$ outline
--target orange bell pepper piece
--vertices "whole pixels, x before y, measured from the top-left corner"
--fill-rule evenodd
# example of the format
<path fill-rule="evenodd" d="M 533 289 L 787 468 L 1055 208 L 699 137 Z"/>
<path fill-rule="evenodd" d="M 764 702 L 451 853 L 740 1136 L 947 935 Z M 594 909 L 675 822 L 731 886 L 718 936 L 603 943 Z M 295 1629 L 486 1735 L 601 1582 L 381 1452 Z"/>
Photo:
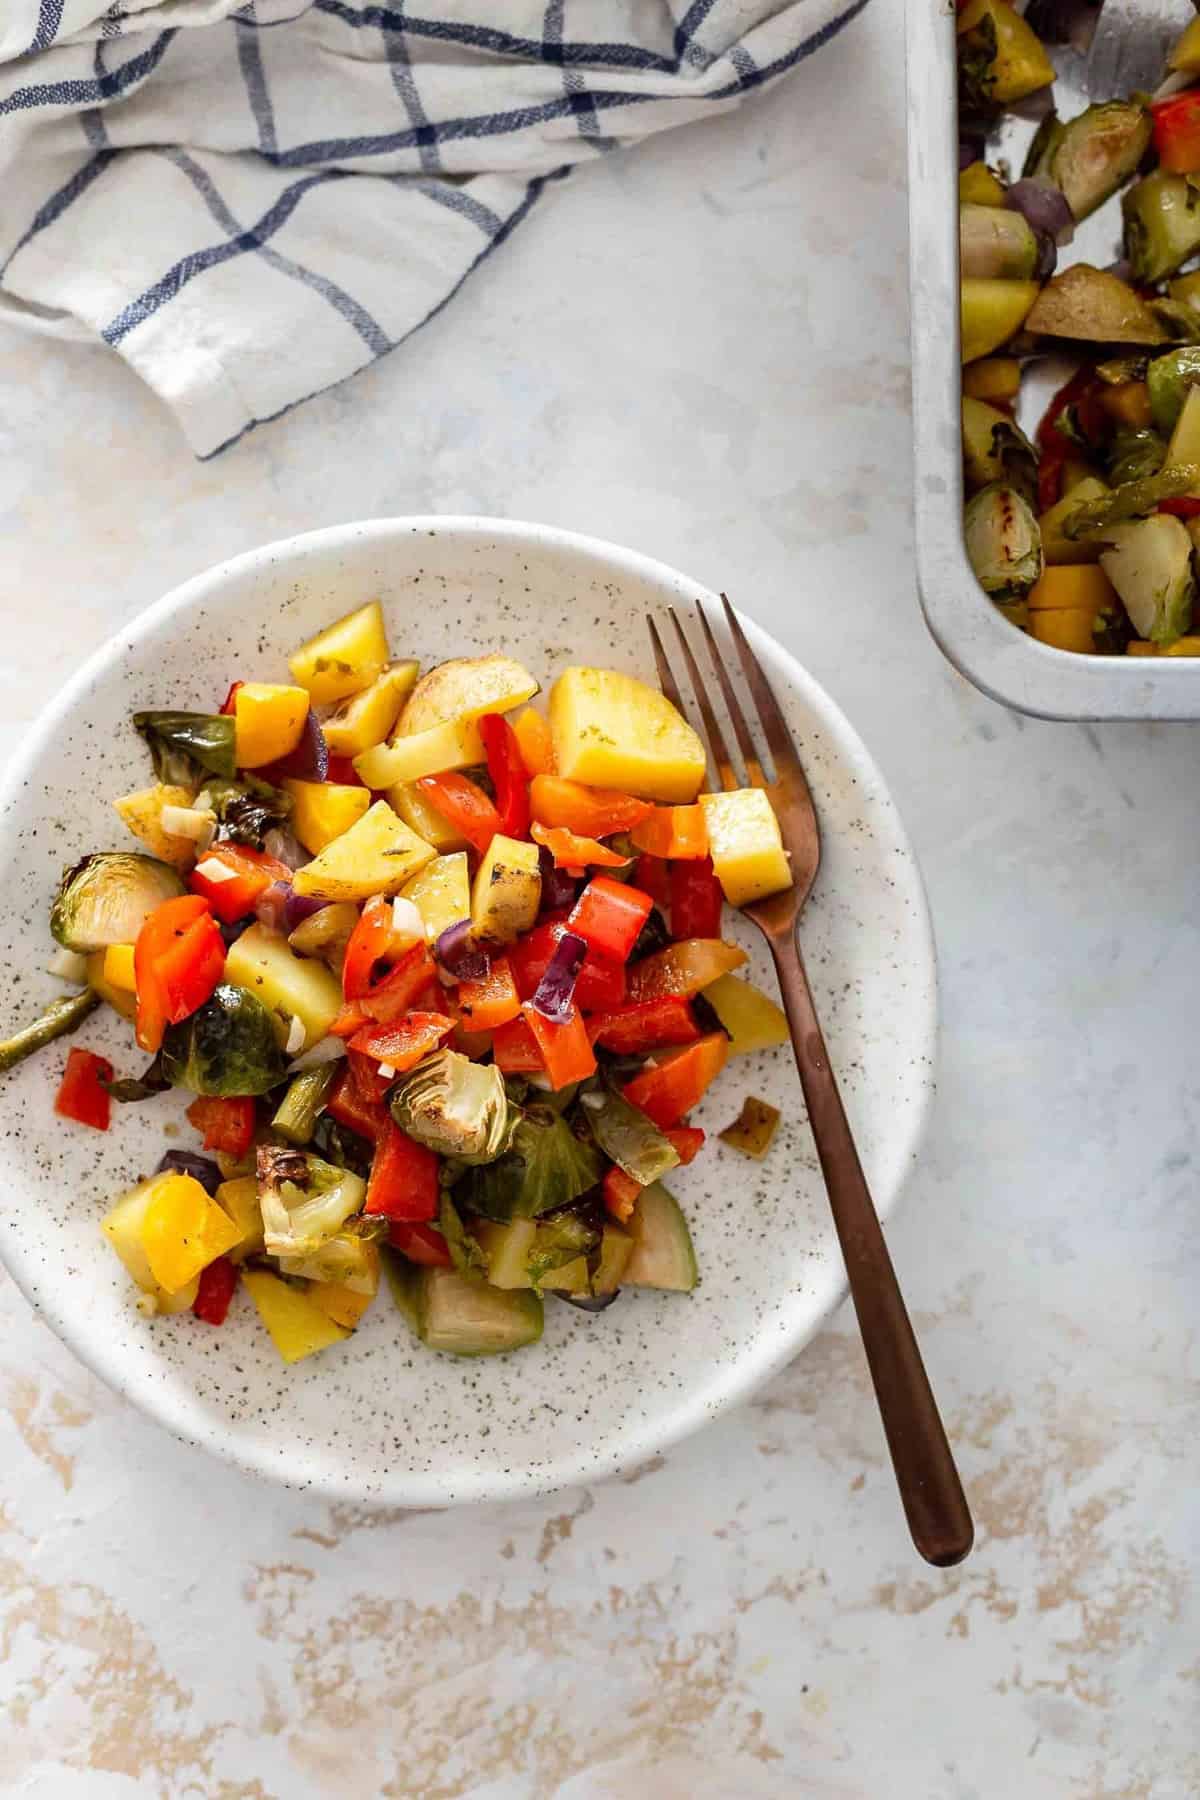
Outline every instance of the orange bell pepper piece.
<path fill-rule="evenodd" d="M 631 836 L 634 846 L 642 852 L 664 859 L 679 860 L 693 860 L 708 856 L 709 846 L 707 826 L 703 806 L 696 805 L 656 806 L 651 813 L 632 828 Z"/>
<path fill-rule="evenodd" d="M 545 826 L 561 826 L 582 835 L 600 837 L 619 831 L 629 830 L 653 811 L 652 804 L 617 791 L 587 787 L 580 783 L 549 775 L 537 775 L 530 784 L 531 816 Z"/>
<path fill-rule="evenodd" d="M 565 827 L 549 827 L 535 821 L 529 830 L 533 841 L 549 850 L 557 867 L 580 870 L 590 867 L 623 867 L 629 859 L 612 850 L 595 838 L 578 834 Z"/>

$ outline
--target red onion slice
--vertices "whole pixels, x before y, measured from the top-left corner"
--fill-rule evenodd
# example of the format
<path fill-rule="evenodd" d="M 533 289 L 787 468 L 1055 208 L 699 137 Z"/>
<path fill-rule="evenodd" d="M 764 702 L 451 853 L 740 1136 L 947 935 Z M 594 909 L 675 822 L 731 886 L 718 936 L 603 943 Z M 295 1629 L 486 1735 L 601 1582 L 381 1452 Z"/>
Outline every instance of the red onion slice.
<path fill-rule="evenodd" d="M 322 727 L 310 707 L 299 742 L 295 748 L 285 756 L 265 766 L 254 770 L 255 776 L 276 786 L 285 778 L 305 779 L 323 782 L 328 776 L 328 749 Z"/>
<path fill-rule="evenodd" d="M 486 979 L 491 970 L 491 960 L 487 951 L 471 938 L 471 921 L 467 919 L 455 923 L 440 934 L 435 944 L 435 956 L 447 973 L 458 981 L 477 981 Z"/>
<path fill-rule="evenodd" d="M 309 854 L 291 832 L 281 827 L 274 827 L 266 833 L 263 842 L 263 848 L 266 853 L 293 870 L 301 867 L 311 860 Z"/>
<path fill-rule="evenodd" d="M 573 932 L 565 931 L 560 938 L 553 955 L 534 993 L 532 1004 L 542 1016 L 555 1023 L 562 1023 L 569 1019 L 572 1010 L 574 989 L 587 949 L 586 942 Z"/>
<path fill-rule="evenodd" d="M 259 897 L 255 904 L 254 913 L 258 922 L 272 932 L 283 933 L 287 931 L 287 909 L 292 890 L 287 883 L 280 881 L 271 884 Z"/>
<path fill-rule="evenodd" d="M 1021 213 L 1036 232 L 1048 234 L 1059 247 L 1071 243 L 1074 234 L 1075 220 L 1071 208 L 1060 188 L 1046 177 L 1034 176 L 1021 179 L 1009 188 L 1005 197 L 1006 206 Z"/>
<path fill-rule="evenodd" d="M 539 908 L 541 913 L 560 911 L 572 907 L 577 897 L 579 883 L 566 870 L 556 867 L 551 852 L 543 845 L 538 847 L 541 878 L 541 894 Z"/>
<path fill-rule="evenodd" d="M 164 1153 L 154 1173 L 168 1172 L 179 1173 L 191 1176 L 199 1182 L 210 1196 L 214 1196 L 223 1179 L 219 1167 L 215 1162 L 196 1153 L 172 1149 Z"/>

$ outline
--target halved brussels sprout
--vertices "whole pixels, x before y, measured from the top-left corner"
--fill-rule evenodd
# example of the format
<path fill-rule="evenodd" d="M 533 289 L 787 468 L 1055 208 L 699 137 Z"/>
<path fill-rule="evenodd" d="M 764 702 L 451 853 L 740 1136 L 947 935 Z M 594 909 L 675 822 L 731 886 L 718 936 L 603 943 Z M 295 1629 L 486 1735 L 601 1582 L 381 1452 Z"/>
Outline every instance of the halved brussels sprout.
<path fill-rule="evenodd" d="M 513 1125 L 501 1070 L 492 1065 L 475 1064 L 459 1052 L 443 1049 L 428 1056 L 400 1079 L 390 1097 L 391 1114 L 406 1133 L 427 1147 L 466 1164 L 490 1163 L 503 1153 L 509 1141 Z"/>
<path fill-rule="evenodd" d="M 265 1093 L 286 1078 L 287 1058 L 278 1043 L 272 1012 L 247 990 L 222 983 L 199 1010 L 181 1023 L 168 1027 L 161 1050 L 161 1072 L 171 1084 L 207 1096 L 252 1096 Z"/>
<path fill-rule="evenodd" d="M 964 395 L 962 402 L 962 428 L 965 472 L 970 487 L 977 488 L 992 482 L 1007 482 L 1031 501 L 1036 491 L 1037 473 L 1037 452 L 1016 423 L 996 407 Z"/>
<path fill-rule="evenodd" d="M 1043 560 L 1038 522 L 1026 500 L 1013 487 L 995 482 L 977 493 L 967 506 L 964 517 L 964 535 L 968 557 L 983 589 L 996 601 L 1016 601 L 1029 591 L 1042 573 Z"/>
<path fill-rule="evenodd" d="M 1065 125 L 1056 119 L 1050 128 L 1039 131 L 1026 162 L 1024 175 L 1048 175 L 1061 189 L 1076 219 L 1081 221 L 1105 201 L 1136 171 L 1148 146 L 1153 124 L 1148 110 L 1135 101 L 1119 100 L 1094 104 Z"/>
<path fill-rule="evenodd" d="M 134 943 L 144 921 L 163 901 L 183 895 L 187 891 L 178 871 L 161 861 L 139 853 L 121 851 L 90 854 L 64 873 L 50 913 L 50 930 L 57 941 L 67 949 L 86 953 L 115 944 Z"/>
<path fill-rule="evenodd" d="M 292 1148 L 260 1144 L 257 1153 L 258 1196 L 263 1220 L 265 1249 L 269 1254 L 283 1258 L 310 1258 L 317 1255 L 363 1205 L 367 1186 L 360 1176 L 329 1163 L 311 1153 Z M 319 1279 L 343 1279 L 340 1275 L 326 1275 Z"/>

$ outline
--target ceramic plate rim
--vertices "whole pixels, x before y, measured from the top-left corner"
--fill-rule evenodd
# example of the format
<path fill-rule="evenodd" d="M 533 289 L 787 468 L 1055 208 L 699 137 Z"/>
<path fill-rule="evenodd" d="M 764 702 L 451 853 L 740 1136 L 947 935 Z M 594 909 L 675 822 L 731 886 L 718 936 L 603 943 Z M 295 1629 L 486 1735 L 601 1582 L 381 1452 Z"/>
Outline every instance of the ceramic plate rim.
<path fill-rule="evenodd" d="M 761 1328 L 715 1399 L 700 1390 L 669 1419 L 614 1440 L 603 1455 L 575 1459 L 576 1467 L 476 1471 L 468 1462 L 454 1472 L 455 1492 L 447 1497 L 445 1472 L 403 1472 L 368 1485 L 352 1468 L 346 1476 L 303 1475 L 274 1467 L 270 1454 L 252 1438 L 235 1437 L 197 1407 L 191 1414 L 168 1387 L 146 1396 L 126 1377 L 121 1354 L 105 1357 L 105 1340 L 89 1334 L 85 1319 L 45 1295 L 24 1265 L 19 1234 L 0 1231 L 0 1259 L 27 1301 L 90 1372 L 185 1444 L 204 1449 L 245 1472 L 294 1489 L 375 1506 L 498 1502 L 555 1491 L 636 1467 L 742 1401 L 800 1353 L 841 1304 L 848 1289 L 840 1259 L 832 1257 L 824 1272 L 823 1288 L 800 1322 L 769 1335 Z M 286 536 L 223 560 L 177 585 L 113 632 L 36 716 L 0 784 L 0 847 L 19 826 L 19 793 L 56 730 L 136 642 L 160 625 L 199 606 L 257 565 L 297 560 L 363 540 L 374 542 L 433 533 L 466 541 L 503 540 L 562 550 L 690 597 L 717 602 L 716 592 L 666 563 L 596 536 L 529 521 L 465 514 L 431 514 L 353 521 Z M 830 731 L 839 757 L 866 776 L 877 801 L 886 809 L 901 852 L 914 938 L 921 952 L 913 1021 L 927 1051 L 918 1100 L 909 1111 L 891 1185 L 875 1192 L 879 1215 L 885 1225 L 898 1204 L 924 1135 L 935 1095 L 939 1013 L 936 946 L 924 883 L 911 841 L 886 783 L 860 737 L 831 696 L 777 639 L 742 613 L 749 634 L 781 660 L 793 685 Z"/>

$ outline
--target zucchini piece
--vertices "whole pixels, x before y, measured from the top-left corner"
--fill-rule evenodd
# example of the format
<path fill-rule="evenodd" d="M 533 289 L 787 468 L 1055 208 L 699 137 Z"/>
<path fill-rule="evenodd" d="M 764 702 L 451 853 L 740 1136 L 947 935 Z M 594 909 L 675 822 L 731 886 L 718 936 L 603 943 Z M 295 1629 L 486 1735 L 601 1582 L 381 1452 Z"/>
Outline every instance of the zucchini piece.
<path fill-rule="evenodd" d="M 624 1272 L 624 1284 L 678 1292 L 692 1292 L 697 1285 L 698 1270 L 690 1233 L 682 1212 L 674 1198 L 659 1182 L 644 1189 L 635 1205 L 627 1227 L 634 1244 Z"/>
<path fill-rule="evenodd" d="M 537 1341 L 542 1336 L 544 1317 L 542 1300 L 530 1290 L 503 1291 L 445 1268 L 426 1268 L 419 1270 L 417 1310 L 419 1336 L 429 1348 L 463 1356 L 501 1355 Z"/>
<path fill-rule="evenodd" d="M 475 1222 L 473 1232 L 486 1257 L 489 1283 L 502 1291 L 531 1288 L 528 1259 L 536 1233 L 536 1221 L 532 1218 L 515 1218 L 506 1224 L 482 1219 Z"/>

